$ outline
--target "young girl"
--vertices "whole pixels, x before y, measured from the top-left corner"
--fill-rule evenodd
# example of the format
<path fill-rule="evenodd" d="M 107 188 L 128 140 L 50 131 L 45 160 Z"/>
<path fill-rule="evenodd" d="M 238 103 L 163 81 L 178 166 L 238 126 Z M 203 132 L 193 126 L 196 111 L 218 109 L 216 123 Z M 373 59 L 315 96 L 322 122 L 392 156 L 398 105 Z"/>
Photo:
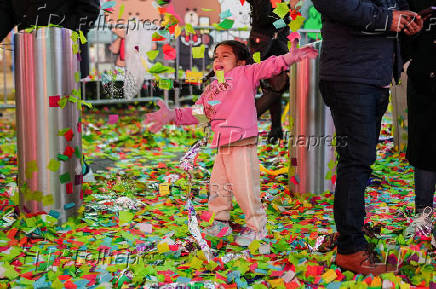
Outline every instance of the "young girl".
<path fill-rule="evenodd" d="M 273 56 L 262 62 L 254 64 L 247 47 L 238 41 L 231 40 L 219 43 L 215 48 L 214 55 L 213 70 L 218 77 L 209 84 L 195 105 L 202 106 L 204 113 L 208 120 L 214 135 L 211 147 L 218 149 L 209 185 L 209 212 L 215 214 L 214 224 L 206 230 L 206 235 L 221 236 L 231 234 L 229 223 L 232 206 L 232 195 L 235 197 L 245 216 L 246 226 L 236 239 L 236 243 L 241 246 L 247 246 L 254 240 L 259 240 L 265 238 L 267 234 L 266 225 L 267 219 L 260 197 L 260 173 L 256 147 L 258 133 L 255 100 L 256 90 L 261 79 L 268 79 L 286 69 L 292 64 L 304 58 L 313 58 L 317 56 L 317 51 L 311 48 L 293 49 L 292 53 L 279 56 Z M 154 133 L 161 129 L 163 125 L 173 121 L 178 125 L 198 124 L 199 121 L 193 112 L 193 108 L 176 108 L 170 111 L 164 102 L 159 101 L 160 110 L 146 115 L 145 123 L 153 123 L 149 130 Z"/>

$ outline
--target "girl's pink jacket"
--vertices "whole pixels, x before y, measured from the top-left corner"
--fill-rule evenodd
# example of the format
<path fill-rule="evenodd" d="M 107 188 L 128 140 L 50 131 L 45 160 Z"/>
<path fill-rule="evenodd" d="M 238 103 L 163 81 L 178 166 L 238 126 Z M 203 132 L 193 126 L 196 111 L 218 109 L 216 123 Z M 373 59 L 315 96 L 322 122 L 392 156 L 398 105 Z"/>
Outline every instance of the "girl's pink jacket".
<path fill-rule="evenodd" d="M 289 67 L 293 62 L 292 55 L 289 53 L 285 55 L 272 56 L 264 61 L 252 65 L 240 66 L 235 67 L 224 75 L 225 79 L 225 83 L 219 83 L 216 78 L 208 85 L 195 105 L 202 105 L 205 113 L 210 122 L 211 128 L 214 133 L 214 137 L 211 146 L 214 148 L 226 145 L 249 137 L 258 136 L 257 117 L 255 103 L 256 90 L 259 85 L 261 79 L 267 79 L 278 74 Z M 191 108 L 175 108 L 176 118 L 174 123 L 181 125 L 198 124 L 198 119 L 193 116 Z"/>

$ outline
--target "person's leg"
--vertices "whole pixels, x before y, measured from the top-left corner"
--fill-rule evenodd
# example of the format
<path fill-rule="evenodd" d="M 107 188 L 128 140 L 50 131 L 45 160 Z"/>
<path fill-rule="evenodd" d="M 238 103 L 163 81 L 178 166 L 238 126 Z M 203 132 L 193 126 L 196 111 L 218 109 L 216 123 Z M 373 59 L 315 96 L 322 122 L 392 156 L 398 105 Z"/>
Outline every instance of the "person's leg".
<path fill-rule="evenodd" d="M 208 209 L 210 213 L 215 214 L 215 220 L 227 222 L 230 220 L 230 212 L 232 209 L 232 193 L 231 189 L 225 168 L 225 164 L 223 158 L 223 154 L 219 151 L 215 157 L 215 162 L 212 171 L 209 186 L 209 196 Z"/>
<path fill-rule="evenodd" d="M 415 206 L 417 214 L 421 213 L 427 207 L 433 208 L 433 202 L 436 183 L 436 171 L 431 171 L 415 168 Z"/>
<path fill-rule="evenodd" d="M 262 96 L 255 100 L 257 115 L 259 117 L 269 109 L 271 116 L 271 130 L 268 136 L 268 143 L 275 143 L 279 139 L 283 139 L 283 131 L 281 122 L 282 110 L 282 95 L 286 90 L 289 84 L 289 80 L 288 76 L 286 72 L 283 72 L 263 82 L 262 89 Z"/>
<path fill-rule="evenodd" d="M 259 161 L 257 155 L 257 148 L 255 144 L 250 146 L 234 147 L 227 148 L 229 153 L 225 154 L 223 158 L 225 162 L 226 171 L 229 178 L 234 196 L 244 214 L 247 227 L 257 232 L 264 231 L 267 219 L 265 211 L 260 198 L 260 176 Z"/>
<path fill-rule="evenodd" d="M 339 232 L 338 249 L 338 254 L 349 254 L 366 250 L 368 245 L 362 229 L 364 223 L 365 211 L 364 193 L 371 171 L 370 165 L 376 161 L 376 147 L 381 117 L 386 110 L 388 96 L 385 89 L 367 85 L 339 82 L 333 82 L 321 81 L 320 88 L 325 102 L 330 107 L 336 130 L 336 135 L 346 137 L 346 146 L 336 147 L 339 158 L 337 168 L 337 179 L 334 203 L 334 215 L 337 231 Z"/>

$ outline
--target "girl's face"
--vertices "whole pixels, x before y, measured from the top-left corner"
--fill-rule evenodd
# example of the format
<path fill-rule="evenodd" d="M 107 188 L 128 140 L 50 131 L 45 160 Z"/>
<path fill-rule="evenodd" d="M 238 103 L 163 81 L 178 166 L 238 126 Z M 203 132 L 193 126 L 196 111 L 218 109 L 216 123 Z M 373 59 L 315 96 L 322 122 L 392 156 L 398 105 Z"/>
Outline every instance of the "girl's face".
<path fill-rule="evenodd" d="M 242 65 L 245 65 L 245 61 L 238 60 L 231 47 L 227 45 L 221 45 L 216 48 L 214 57 L 213 70 L 216 72 L 221 70 L 225 73 L 231 71 L 234 67 Z"/>

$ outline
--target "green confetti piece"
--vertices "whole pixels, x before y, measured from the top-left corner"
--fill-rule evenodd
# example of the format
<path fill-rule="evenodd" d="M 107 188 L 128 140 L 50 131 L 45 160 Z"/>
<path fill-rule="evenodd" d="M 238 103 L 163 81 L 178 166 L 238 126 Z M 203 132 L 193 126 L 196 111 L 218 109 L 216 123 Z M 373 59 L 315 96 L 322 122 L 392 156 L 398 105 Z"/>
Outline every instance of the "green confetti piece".
<path fill-rule="evenodd" d="M 119 223 L 120 225 L 130 223 L 133 219 L 135 214 L 128 211 L 120 211 L 119 214 Z"/>
<path fill-rule="evenodd" d="M 225 19 L 220 23 L 217 25 L 223 29 L 229 29 L 233 27 L 234 21 L 235 20 Z"/>
<path fill-rule="evenodd" d="M 71 178 L 70 173 L 66 173 L 64 174 L 60 176 L 59 175 L 60 183 L 63 184 L 67 183 L 71 181 Z"/>
<path fill-rule="evenodd" d="M 59 103 L 59 107 L 63 108 L 61 109 L 65 108 L 65 107 L 67 103 L 67 98 L 65 97 L 63 97 L 59 100 L 58 105 Z"/>
<path fill-rule="evenodd" d="M 77 102 L 79 103 L 86 106 L 86 107 L 91 108 L 93 107 L 92 104 L 85 101 L 81 101 Z"/>
<path fill-rule="evenodd" d="M 57 159 L 63 161 L 67 161 L 69 159 L 68 156 L 62 154 L 58 154 L 57 157 Z"/>
<path fill-rule="evenodd" d="M 60 130 L 59 130 L 57 135 L 59 136 L 63 136 L 71 129 L 69 128 L 65 128 Z"/>
<path fill-rule="evenodd" d="M 159 52 L 159 50 L 151 50 L 146 53 L 149 60 L 152 61 L 158 56 Z"/>
<path fill-rule="evenodd" d="M 78 99 L 77 98 L 73 96 L 69 96 L 68 101 L 72 102 L 73 103 L 77 103 L 78 101 Z"/>
<path fill-rule="evenodd" d="M 76 96 L 78 98 L 82 97 L 81 96 L 81 90 L 79 89 L 73 89 L 72 91 L 72 95 Z"/>
<path fill-rule="evenodd" d="M 169 90 L 173 87 L 173 83 L 171 79 L 159 79 L 158 87 L 161 89 L 165 90 Z"/>
<path fill-rule="evenodd" d="M 75 154 L 78 159 L 82 159 L 81 158 L 82 154 L 81 156 L 81 151 L 79 147 L 77 145 L 75 148 Z"/>
<path fill-rule="evenodd" d="M 10 280 L 16 280 L 16 278 L 20 275 L 15 271 L 14 267 L 6 263 L 2 263 L 1 265 L 5 271 L 4 274 L 5 278 L 6 277 Z"/>

